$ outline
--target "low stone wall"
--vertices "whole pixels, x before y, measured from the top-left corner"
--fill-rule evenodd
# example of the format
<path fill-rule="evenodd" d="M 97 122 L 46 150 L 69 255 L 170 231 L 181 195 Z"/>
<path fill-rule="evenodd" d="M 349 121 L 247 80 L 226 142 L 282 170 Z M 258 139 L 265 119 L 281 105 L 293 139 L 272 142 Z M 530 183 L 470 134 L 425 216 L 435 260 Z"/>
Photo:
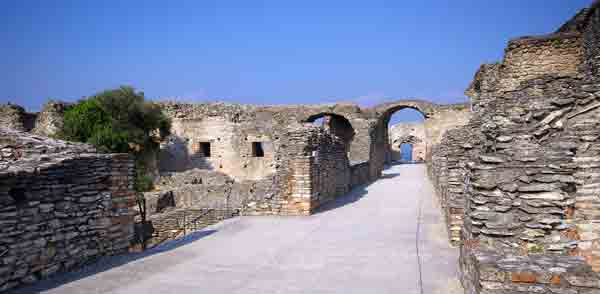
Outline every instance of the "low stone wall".
<path fill-rule="evenodd" d="M 457 129 L 449 130 L 444 136 L 440 144 L 434 146 L 430 160 L 427 161 L 428 167 L 428 174 L 434 186 L 438 200 L 442 209 L 447 227 L 450 241 L 453 245 L 460 245 L 461 239 L 461 230 L 463 230 L 465 209 L 467 205 L 467 186 L 465 180 L 468 172 L 467 168 L 467 164 L 476 153 L 475 146 L 479 145 L 480 139 L 476 136 L 476 132 L 469 126 L 465 126 Z"/>
<path fill-rule="evenodd" d="M 351 188 L 365 184 L 371 182 L 370 173 L 370 162 L 361 162 L 359 163 L 352 163 L 350 166 L 350 171 L 351 177 L 350 184 Z"/>
<path fill-rule="evenodd" d="M 568 256 L 528 256 L 499 254 L 495 252 L 487 251 L 472 250 L 467 246 L 462 246 L 461 251 L 460 265 L 465 293 L 471 294 L 476 293 L 497 294 L 516 293 L 530 293 L 553 294 L 559 293 L 568 294 L 590 294 L 600 292 L 600 274 L 593 271 L 583 258 Z"/>
<path fill-rule="evenodd" d="M 126 252 L 133 235 L 133 214 L 129 208 L 136 202 L 133 190 L 134 162 L 127 154 L 96 154 L 90 146 L 57 141 L 0 128 L 0 148 L 2 152 L 0 170 L 0 292 L 27 283 L 32 283 L 60 271 L 66 271 L 90 262 L 101 256 Z"/>
<path fill-rule="evenodd" d="M 168 240 L 178 238 L 211 225 L 232 217 L 238 214 L 239 210 L 224 210 L 204 208 L 179 208 L 177 209 L 170 209 L 162 213 L 151 216 L 148 220 L 151 221 L 154 229 L 153 237 L 149 243 L 154 244 L 158 244 Z"/>
<path fill-rule="evenodd" d="M 159 213 L 165 207 L 158 203 L 165 200 L 164 194 L 169 194 L 171 198 L 172 207 L 182 208 L 187 207 L 197 207 L 219 209 L 223 209 L 226 207 L 241 209 L 246 201 L 256 195 L 264 195 L 270 193 L 271 181 L 267 180 L 255 181 L 237 181 L 224 174 L 212 171 L 194 169 L 185 172 L 177 173 L 164 173 L 159 179 L 156 187 L 159 191 L 148 192 L 144 193 L 148 210 L 148 214 Z"/>

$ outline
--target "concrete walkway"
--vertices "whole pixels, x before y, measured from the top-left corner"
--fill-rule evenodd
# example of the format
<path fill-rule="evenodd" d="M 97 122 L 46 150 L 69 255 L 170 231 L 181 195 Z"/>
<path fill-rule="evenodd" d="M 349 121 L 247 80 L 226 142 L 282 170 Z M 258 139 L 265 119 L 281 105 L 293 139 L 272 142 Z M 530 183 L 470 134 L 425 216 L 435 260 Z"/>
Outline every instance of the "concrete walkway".
<path fill-rule="evenodd" d="M 111 293 L 134 294 L 171 293 L 183 294 L 254 293 L 258 294 L 277 293 L 395 293 L 414 293 L 457 294 L 463 292 L 457 280 L 457 250 L 448 245 L 445 228 L 423 165 L 398 165 L 386 170 L 384 178 L 368 186 L 355 189 L 350 195 L 343 197 L 322 211 L 310 217 L 240 217 L 229 220 L 145 253 L 104 259 L 99 263 L 75 273 L 66 274 L 38 284 L 33 288 L 22 289 L 15 293 Z M 420 267 L 416 247 L 419 214 L 421 220 L 419 237 Z"/>

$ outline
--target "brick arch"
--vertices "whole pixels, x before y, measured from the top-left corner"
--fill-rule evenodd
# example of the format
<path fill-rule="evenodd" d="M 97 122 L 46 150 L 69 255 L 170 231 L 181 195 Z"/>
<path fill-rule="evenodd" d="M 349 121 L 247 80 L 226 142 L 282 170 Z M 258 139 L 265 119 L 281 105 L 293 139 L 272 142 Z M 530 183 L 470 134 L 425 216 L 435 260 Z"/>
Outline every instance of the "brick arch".
<path fill-rule="evenodd" d="M 400 99 L 377 105 L 369 109 L 369 110 L 377 121 L 377 126 L 375 132 L 375 136 L 372 156 L 371 157 L 374 168 L 379 171 L 383 170 L 385 162 L 391 162 L 391 146 L 389 140 L 389 134 L 388 125 L 392 115 L 396 112 L 403 109 L 413 109 L 421 113 L 426 120 L 434 118 L 436 114 L 436 110 L 439 106 L 435 103 L 429 101 L 417 99 Z"/>
<path fill-rule="evenodd" d="M 328 116 L 336 118 L 341 120 L 345 120 L 349 124 L 351 125 L 350 120 L 347 118 L 342 114 L 335 113 L 333 112 L 324 111 L 315 114 L 311 114 L 307 115 L 308 116 L 300 121 L 305 122 L 313 122 L 320 118 L 322 118 Z"/>
<path fill-rule="evenodd" d="M 389 121 L 390 117 L 396 112 L 400 110 L 408 108 L 413 109 L 417 111 L 423 115 L 425 119 L 429 119 L 435 115 L 435 110 L 438 104 L 424 100 L 397 100 L 395 101 L 387 102 L 376 106 L 372 108 L 380 120 Z"/>
<path fill-rule="evenodd" d="M 323 112 L 311 115 L 310 115 L 302 122 L 310 123 L 314 122 L 321 117 L 325 119 L 323 127 L 330 131 L 333 134 L 337 136 L 342 139 L 345 143 L 347 152 L 350 152 L 351 148 L 352 142 L 356 134 L 356 132 L 352 124 L 349 119 L 342 115 L 328 112 Z"/>

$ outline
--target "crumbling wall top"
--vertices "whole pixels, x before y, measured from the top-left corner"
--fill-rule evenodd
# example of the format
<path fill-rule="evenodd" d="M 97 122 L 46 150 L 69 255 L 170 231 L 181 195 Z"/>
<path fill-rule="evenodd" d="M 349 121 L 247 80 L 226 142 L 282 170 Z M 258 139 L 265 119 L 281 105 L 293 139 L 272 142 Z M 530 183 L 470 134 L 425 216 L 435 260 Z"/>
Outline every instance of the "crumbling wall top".
<path fill-rule="evenodd" d="M 11 172 L 15 172 L 21 170 L 32 170 L 41 166 L 47 165 L 51 165 L 66 159 L 96 153 L 96 149 L 92 145 L 86 144 L 68 142 L 35 135 L 28 133 L 2 127 L 0 127 L 0 173 Z"/>

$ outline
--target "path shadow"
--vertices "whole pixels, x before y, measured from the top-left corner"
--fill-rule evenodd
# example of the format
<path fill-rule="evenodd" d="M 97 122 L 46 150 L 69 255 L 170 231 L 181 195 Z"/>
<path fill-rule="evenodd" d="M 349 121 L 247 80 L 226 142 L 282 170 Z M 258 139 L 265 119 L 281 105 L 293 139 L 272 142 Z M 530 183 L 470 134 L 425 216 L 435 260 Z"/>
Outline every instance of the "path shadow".
<path fill-rule="evenodd" d="M 320 206 L 313 214 L 318 214 L 341 207 L 346 205 L 351 204 L 359 200 L 368 194 L 367 187 L 371 185 L 379 180 L 388 179 L 394 178 L 401 175 L 400 173 L 384 173 L 382 176 L 371 182 L 356 186 L 348 193 L 342 196 L 337 197 L 333 200 L 326 203 Z M 386 166 L 386 169 L 390 167 L 392 166 Z"/>
<path fill-rule="evenodd" d="M 42 280 L 33 285 L 22 287 L 6 292 L 6 294 L 28 294 L 39 293 L 50 290 L 69 283 L 122 266 L 131 262 L 135 261 L 157 254 L 163 253 L 187 245 L 205 237 L 214 234 L 218 230 L 202 230 L 190 234 L 178 239 L 166 242 L 143 252 L 135 253 L 131 253 L 114 256 L 108 256 L 99 258 L 92 263 L 70 272 L 64 272 L 58 273 L 45 280 Z"/>
<path fill-rule="evenodd" d="M 377 180 L 386 179 L 390 179 L 396 177 L 400 175 L 400 173 L 391 173 L 387 174 L 384 174 L 376 180 L 377 182 Z"/>

